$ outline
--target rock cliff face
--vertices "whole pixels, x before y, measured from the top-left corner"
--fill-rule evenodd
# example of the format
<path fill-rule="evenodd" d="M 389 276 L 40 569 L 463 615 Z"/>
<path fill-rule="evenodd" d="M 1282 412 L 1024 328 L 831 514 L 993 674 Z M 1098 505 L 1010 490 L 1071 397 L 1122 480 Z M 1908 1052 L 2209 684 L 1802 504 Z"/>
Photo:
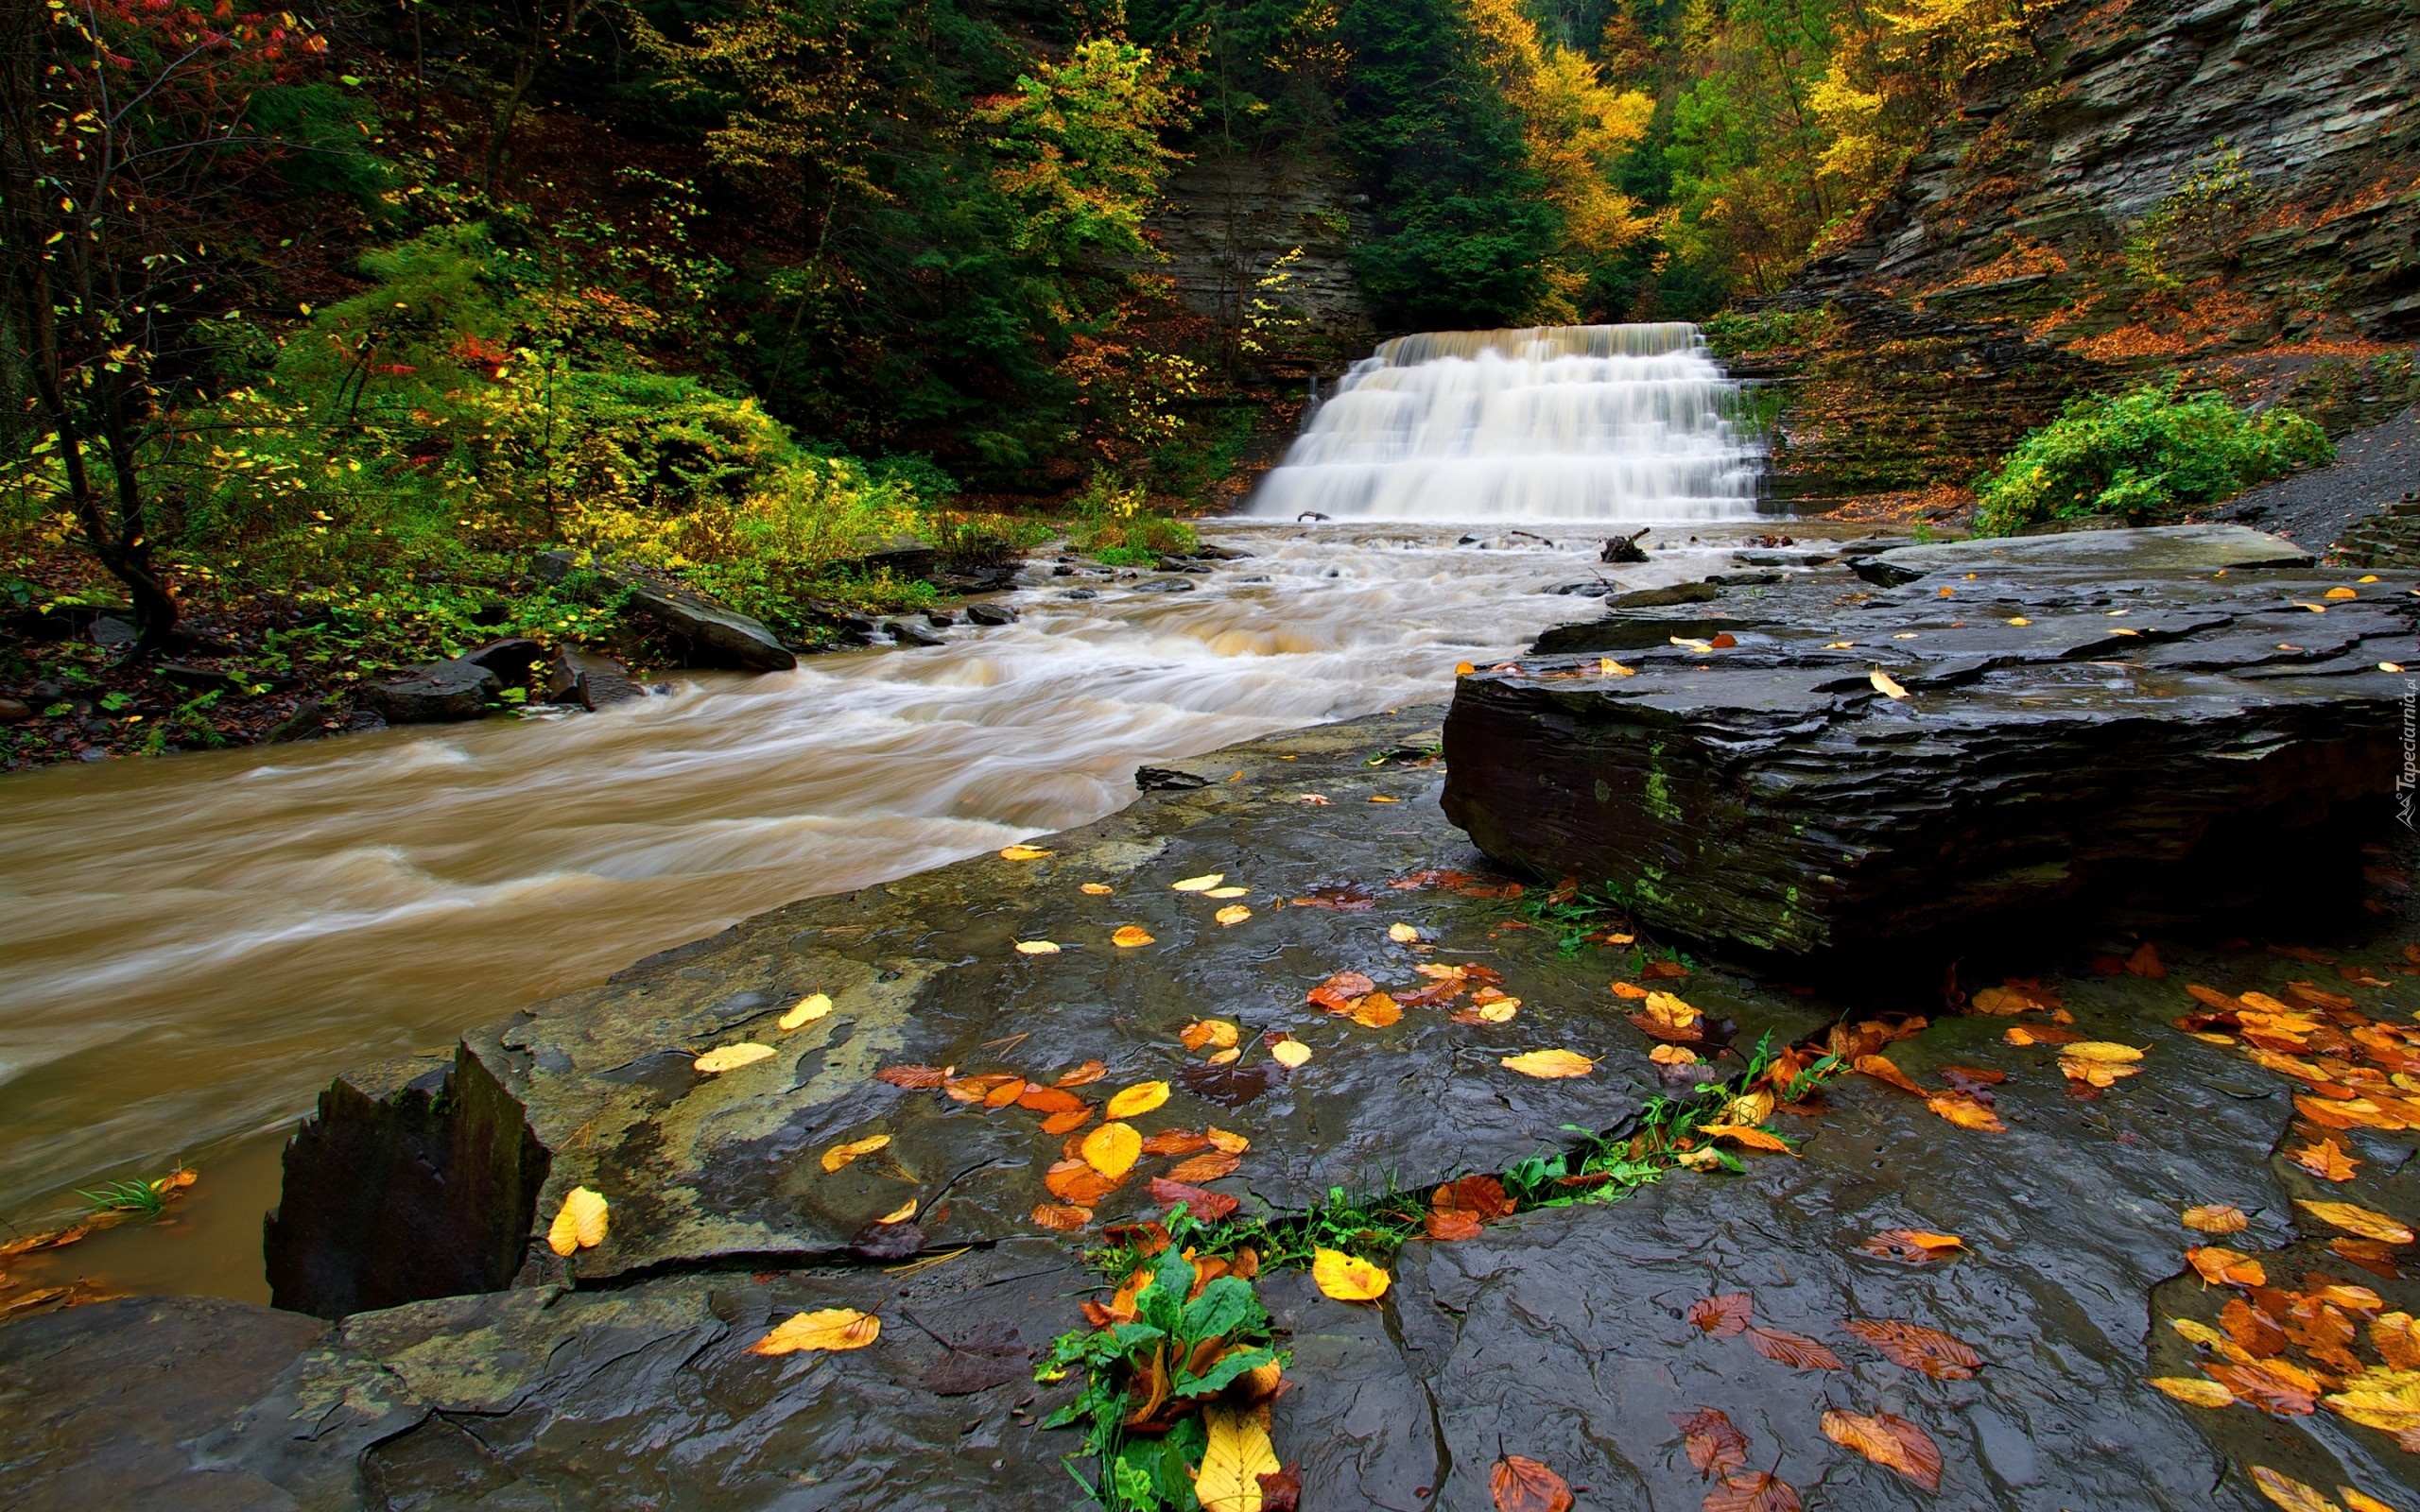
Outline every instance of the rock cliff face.
<path fill-rule="evenodd" d="M 2109 0 L 2062 10 L 2036 36 L 2036 49 L 1979 77 L 1896 188 L 1777 300 L 1721 333 L 1742 372 L 1778 381 L 1774 453 L 1777 493 L 1810 500 L 1965 481 L 2069 393 L 2177 367 L 2256 398 L 2290 397 L 2338 431 L 2382 419 L 2412 396 L 2409 345 L 2420 337 L 2420 14 L 2408 0 Z"/>
<path fill-rule="evenodd" d="M 1230 330 L 1250 314 L 1254 298 L 1269 300 L 1301 321 L 1298 334 L 1361 356 L 1373 340 L 1373 324 L 1350 265 L 1350 249 L 1374 232 L 1365 200 L 1338 168 L 1316 159 L 1202 155 L 1174 177 L 1148 231 L 1169 260 L 1161 266 L 1184 304 Z M 1286 276 L 1281 285 L 1264 291 L 1257 284 L 1274 269 Z"/>

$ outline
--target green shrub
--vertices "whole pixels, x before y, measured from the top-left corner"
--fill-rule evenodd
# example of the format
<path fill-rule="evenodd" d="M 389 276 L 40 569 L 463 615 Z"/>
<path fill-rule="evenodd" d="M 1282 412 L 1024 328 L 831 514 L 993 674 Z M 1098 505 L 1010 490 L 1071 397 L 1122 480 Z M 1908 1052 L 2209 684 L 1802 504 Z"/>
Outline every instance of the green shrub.
<path fill-rule="evenodd" d="M 1074 502 L 1075 518 L 1069 540 L 1080 550 L 1107 566 L 1154 566 L 1163 556 L 1194 552 L 1200 543 L 1193 526 L 1150 509 L 1147 491 L 1105 472 L 1097 472 Z"/>
<path fill-rule="evenodd" d="M 2172 518 L 2186 507 L 2220 501 L 2267 479 L 2333 458 L 2325 435 L 2303 416 L 2279 408 L 2256 414 L 2238 409 L 2214 391 L 2179 396 L 2172 379 L 2113 397 L 2097 395 L 2073 400 L 2057 421 L 2028 435 L 1995 469 L 1977 482 L 1979 533 L 1998 536 L 2050 520 L 2107 514 L 2138 525 Z"/>

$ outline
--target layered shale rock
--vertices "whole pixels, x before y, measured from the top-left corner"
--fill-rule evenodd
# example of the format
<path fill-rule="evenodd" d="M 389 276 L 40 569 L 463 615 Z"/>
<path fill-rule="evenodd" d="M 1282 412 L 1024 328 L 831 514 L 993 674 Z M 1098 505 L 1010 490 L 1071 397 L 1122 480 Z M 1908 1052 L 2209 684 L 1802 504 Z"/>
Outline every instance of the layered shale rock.
<path fill-rule="evenodd" d="M 1631 609 L 1549 636 L 1544 656 L 1462 678 L 1445 730 L 1445 811 L 1493 859 L 1533 875 L 1608 885 L 1651 928 L 1786 954 L 2005 929 L 2014 919 L 2090 908 L 2167 921 L 2279 899 L 2308 903 L 2359 877 L 2358 843 L 2376 835 L 2402 764 L 2403 676 L 2380 670 L 2411 654 L 2414 600 L 2400 584 L 2356 584 L 2353 572 L 2244 564 L 2306 559 L 2295 546 L 2237 527 L 2187 527 L 1905 548 L 1853 563 L 1875 583 L 1837 568 L 1725 591 L 1717 602 Z"/>

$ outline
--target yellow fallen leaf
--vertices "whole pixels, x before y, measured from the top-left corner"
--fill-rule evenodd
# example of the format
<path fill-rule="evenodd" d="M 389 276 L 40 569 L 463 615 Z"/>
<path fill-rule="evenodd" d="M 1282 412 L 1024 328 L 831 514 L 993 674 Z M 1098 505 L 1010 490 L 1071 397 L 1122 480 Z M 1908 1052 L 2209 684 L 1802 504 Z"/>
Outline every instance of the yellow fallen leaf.
<path fill-rule="evenodd" d="M 1454 669 L 1456 676 L 1466 676 L 1474 674 L 1476 670 L 1475 665 L 1467 661 L 1457 663 Z"/>
<path fill-rule="evenodd" d="M 797 1314 L 779 1325 L 747 1350 L 753 1354 L 774 1356 L 804 1351 L 857 1349 L 874 1342 L 880 1333 L 879 1318 L 855 1309 L 838 1308 Z"/>
<path fill-rule="evenodd" d="M 1371 795 L 1367 800 L 1372 803 L 1388 804 L 1401 803 L 1401 799 L 1393 797 L 1381 795 Z"/>
<path fill-rule="evenodd" d="M 2170 1319 L 2172 1329 L 2188 1341 L 2204 1348 L 2216 1349 L 2228 1341 L 2225 1335 L 2210 1326 L 2198 1320 L 2187 1318 Z"/>
<path fill-rule="evenodd" d="M 1154 943 L 1154 937 L 1140 926 L 1127 925 L 1117 929 L 1112 936 L 1113 944 L 1121 948 L 1134 948 Z"/>
<path fill-rule="evenodd" d="M 1226 885 L 1209 889 L 1203 896 L 1215 900 L 1228 900 L 1246 896 L 1250 890 L 1247 886 Z"/>
<path fill-rule="evenodd" d="M 2032 623 L 2029 618 L 2022 616 L 2011 617 L 2007 622 L 2010 626 L 2021 627 L 2028 627 Z"/>
<path fill-rule="evenodd" d="M 2287 1512 L 2344 1512 L 2342 1508 L 2308 1484 L 2292 1479 L 2266 1467 L 2255 1466 L 2250 1473 L 2254 1484 L 2267 1499 Z"/>
<path fill-rule="evenodd" d="M 1476 1011 L 1481 1019 L 1490 1023 L 1501 1023 L 1510 1022 L 1518 1011 L 1522 1000 L 1511 997 L 1504 997 L 1478 1005 Z"/>
<path fill-rule="evenodd" d="M 827 1173 L 837 1172 L 862 1156 L 882 1150 L 891 1143 L 891 1136 L 886 1133 L 874 1135 L 837 1144 L 826 1150 L 821 1157 L 822 1169 Z"/>
<path fill-rule="evenodd" d="M 919 1199 L 911 1197 L 900 1207 L 876 1218 L 874 1222 L 879 1225 L 890 1226 L 905 1222 L 914 1216 L 919 1208 Z"/>
<path fill-rule="evenodd" d="M 1850 640 L 1838 640 L 1826 644 L 1824 649 L 1844 649 L 1854 647 L 1857 643 Z"/>
<path fill-rule="evenodd" d="M 1020 843 L 1003 848 L 998 853 L 1001 859 L 1012 862 L 1024 862 L 1041 859 L 1055 853 L 1049 850 Z"/>
<path fill-rule="evenodd" d="M 2324 598 L 2330 600 L 2345 600 L 2358 598 L 2358 592 L 2353 588 L 2340 585 L 2329 589 L 2323 594 Z"/>
<path fill-rule="evenodd" d="M 2377 665 L 2379 671 L 2392 674 L 2399 674 L 2405 671 L 2405 667 L 2399 663 L 2389 662 L 2381 662 Z"/>
<path fill-rule="evenodd" d="M 1213 918 L 1219 925 L 1232 927 L 1249 919 L 1253 913 L 1250 908 L 1241 904 L 1231 904 L 1217 911 Z"/>
<path fill-rule="evenodd" d="M 2346 1512 L 2397 1512 L 2396 1508 L 2348 1486 L 2339 1485 L 2338 1493 L 2343 1500 Z"/>
<path fill-rule="evenodd" d="M 1013 947 L 1018 954 L 1029 955 L 1044 955 L 1060 954 L 1063 948 L 1055 942 L 1046 939 L 1017 941 Z"/>
<path fill-rule="evenodd" d="M 1594 1061 L 1568 1049 L 1545 1049 L 1502 1057 L 1499 1064 L 1526 1075 L 1542 1079 L 1556 1079 L 1586 1075 L 1593 1070 Z"/>
<path fill-rule="evenodd" d="M 1169 1084 L 1162 1079 L 1130 1086 L 1109 1098 L 1104 1115 L 1111 1120 L 1128 1119 L 1158 1108 L 1167 1101 L 1170 1091 Z"/>
<path fill-rule="evenodd" d="M 1599 675 L 1610 677 L 1629 677 L 1636 675 L 1636 669 L 1626 665 L 1611 658 L 1599 658 Z"/>
<path fill-rule="evenodd" d="M 1121 1178 L 1131 1170 L 1142 1152 L 1142 1138 L 1131 1125 L 1113 1121 L 1095 1129 L 1083 1139 L 1080 1147 L 1080 1158 L 1102 1176 L 1114 1180 Z"/>
<path fill-rule="evenodd" d="M 1323 1294 L 1332 1298 L 1350 1301 L 1371 1301 L 1384 1295 L 1391 1283 L 1391 1278 L 1385 1270 L 1340 1250 L 1317 1246 L 1311 1270 L 1315 1281 Z"/>
<path fill-rule="evenodd" d="M 2322 1222 L 2361 1237 L 2394 1245 L 2411 1244 L 2415 1236 L 2411 1228 L 2386 1214 L 2350 1203 L 2296 1199 L 2296 1205 Z"/>
<path fill-rule="evenodd" d="M 771 1057 L 776 1053 L 771 1046 L 753 1042 L 743 1042 L 712 1049 L 695 1058 L 693 1068 L 703 1074 L 718 1074 L 748 1065 Z"/>
<path fill-rule="evenodd" d="M 2231 1405 L 2236 1400 L 2231 1390 L 2214 1380 L 2192 1377 L 2166 1377 L 2151 1379 L 2148 1383 L 2177 1400 L 2195 1406 L 2215 1409 Z"/>
<path fill-rule="evenodd" d="M 1080 890 L 1085 894 L 1095 896 L 1108 896 L 1113 894 L 1114 888 L 1110 885 L 1098 883 L 1086 883 L 1081 885 Z"/>
<path fill-rule="evenodd" d="M 1206 1063 L 1215 1066 L 1230 1064 L 1239 1059 L 1241 1053 L 1239 1048 L 1230 1047 L 1219 1051 L 1206 1057 Z"/>
<path fill-rule="evenodd" d="M 1246 1153 L 1251 1148 L 1251 1142 L 1248 1137 L 1220 1129 L 1213 1125 L 1205 1128 L 1204 1135 L 1210 1142 L 1213 1147 L 1225 1154 L 1239 1155 Z"/>
<path fill-rule="evenodd" d="M 1195 1496 L 1202 1512 L 1261 1512 L 1264 1503 L 1260 1476 L 1276 1473 L 1283 1468 L 1270 1442 L 1267 1407 L 1242 1408 L 1214 1402 L 1203 1409 L 1202 1417 L 1207 1435 L 1201 1466 L 1194 1482 Z"/>
<path fill-rule="evenodd" d="M 2188 1208 L 2183 1212 L 2181 1222 L 2187 1228 L 2205 1233 L 2220 1234 L 2241 1231 L 2249 1227 L 2249 1217 L 2238 1208 L 2226 1204 L 2212 1204 Z"/>
<path fill-rule="evenodd" d="M 1191 1021 L 1180 1029 L 1179 1040 L 1188 1051 L 1199 1052 L 1206 1048 L 1222 1049 L 1236 1046 L 1240 1028 L 1234 1021 L 1207 1019 Z"/>
<path fill-rule="evenodd" d="M 1397 943 L 1416 943 L 1422 938 L 1419 929 L 1409 924 L 1403 922 L 1395 922 L 1389 927 L 1389 938 Z"/>
<path fill-rule="evenodd" d="M 2381 580 L 2377 575 L 2365 575 L 2357 579 L 2357 582 L 2363 584 L 2371 584 Z"/>
<path fill-rule="evenodd" d="M 1682 1066 L 1699 1063 L 1700 1057 L 1695 1052 L 1685 1046 L 1667 1043 L 1658 1043 L 1650 1050 L 1651 1061 L 1663 1065 Z"/>
<path fill-rule="evenodd" d="M 608 1229 L 608 1202 L 600 1194 L 583 1185 L 573 1189 L 567 1195 L 548 1232 L 548 1246 L 559 1256 L 571 1256 L 577 1249 L 594 1247 L 602 1243 Z"/>
<path fill-rule="evenodd" d="M 785 1031 L 793 1031 L 830 1014 L 834 1008 L 833 1001 L 827 994 L 817 992 L 803 998 L 778 1020 L 778 1026 Z"/>
<path fill-rule="evenodd" d="M 1905 688 L 1877 666 L 1869 673 L 1869 680 L 1876 689 L 1893 699 L 1906 699 L 1910 696 Z"/>
<path fill-rule="evenodd" d="M 1762 1128 L 1745 1125 L 1728 1124 L 1711 1124 L 1702 1126 L 1702 1132 L 1711 1137 L 1726 1139 L 1749 1148 L 1787 1153 L 1796 1157 L 1798 1153 L 1781 1137 Z"/>
<path fill-rule="evenodd" d="M 1270 1048 L 1271 1057 L 1289 1069 L 1298 1068 L 1313 1057 L 1311 1049 L 1302 1041 L 1288 1038 L 1278 1040 Z"/>
<path fill-rule="evenodd" d="M 1181 880 L 1171 885 L 1172 890 L 1183 892 L 1206 892 L 1223 883 L 1225 873 L 1215 872 Z"/>
<path fill-rule="evenodd" d="M 2105 1064 L 2120 1064 L 2141 1061 L 2144 1051 L 2119 1043 L 2103 1041 L 2082 1040 L 2057 1046 L 2061 1057 Z"/>

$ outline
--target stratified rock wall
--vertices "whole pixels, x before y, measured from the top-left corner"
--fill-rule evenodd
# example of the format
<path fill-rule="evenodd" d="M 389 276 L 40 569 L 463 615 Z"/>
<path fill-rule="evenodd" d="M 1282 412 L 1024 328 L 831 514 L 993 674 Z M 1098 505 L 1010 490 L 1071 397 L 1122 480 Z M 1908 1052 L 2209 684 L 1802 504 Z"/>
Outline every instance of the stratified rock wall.
<path fill-rule="evenodd" d="M 2069 393 L 2182 366 L 2257 398 L 2290 394 L 2338 430 L 2381 419 L 2411 393 L 2410 355 L 2394 348 L 2420 338 L 2420 10 L 2407 1 L 2107 0 L 2066 9 L 2036 34 L 2036 48 L 1980 77 L 1886 200 L 1727 343 L 1739 369 L 1784 385 L 1774 436 L 1775 493 L 1808 500 L 1968 481 Z"/>
<path fill-rule="evenodd" d="M 1374 232 L 1364 196 L 1355 192 L 1340 170 L 1314 157 L 1203 154 L 1169 180 L 1163 204 L 1147 230 L 1169 260 L 1153 270 L 1171 278 L 1181 301 L 1228 330 L 1236 329 L 1256 298 L 1269 300 L 1301 323 L 1298 334 L 1335 343 L 1360 354 L 1373 337 L 1373 324 L 1350 265 L 1350 249 Z M 1257 285 L 1286 255 L 1300 249 L 1281 285 L 1265 291 Z"/>

